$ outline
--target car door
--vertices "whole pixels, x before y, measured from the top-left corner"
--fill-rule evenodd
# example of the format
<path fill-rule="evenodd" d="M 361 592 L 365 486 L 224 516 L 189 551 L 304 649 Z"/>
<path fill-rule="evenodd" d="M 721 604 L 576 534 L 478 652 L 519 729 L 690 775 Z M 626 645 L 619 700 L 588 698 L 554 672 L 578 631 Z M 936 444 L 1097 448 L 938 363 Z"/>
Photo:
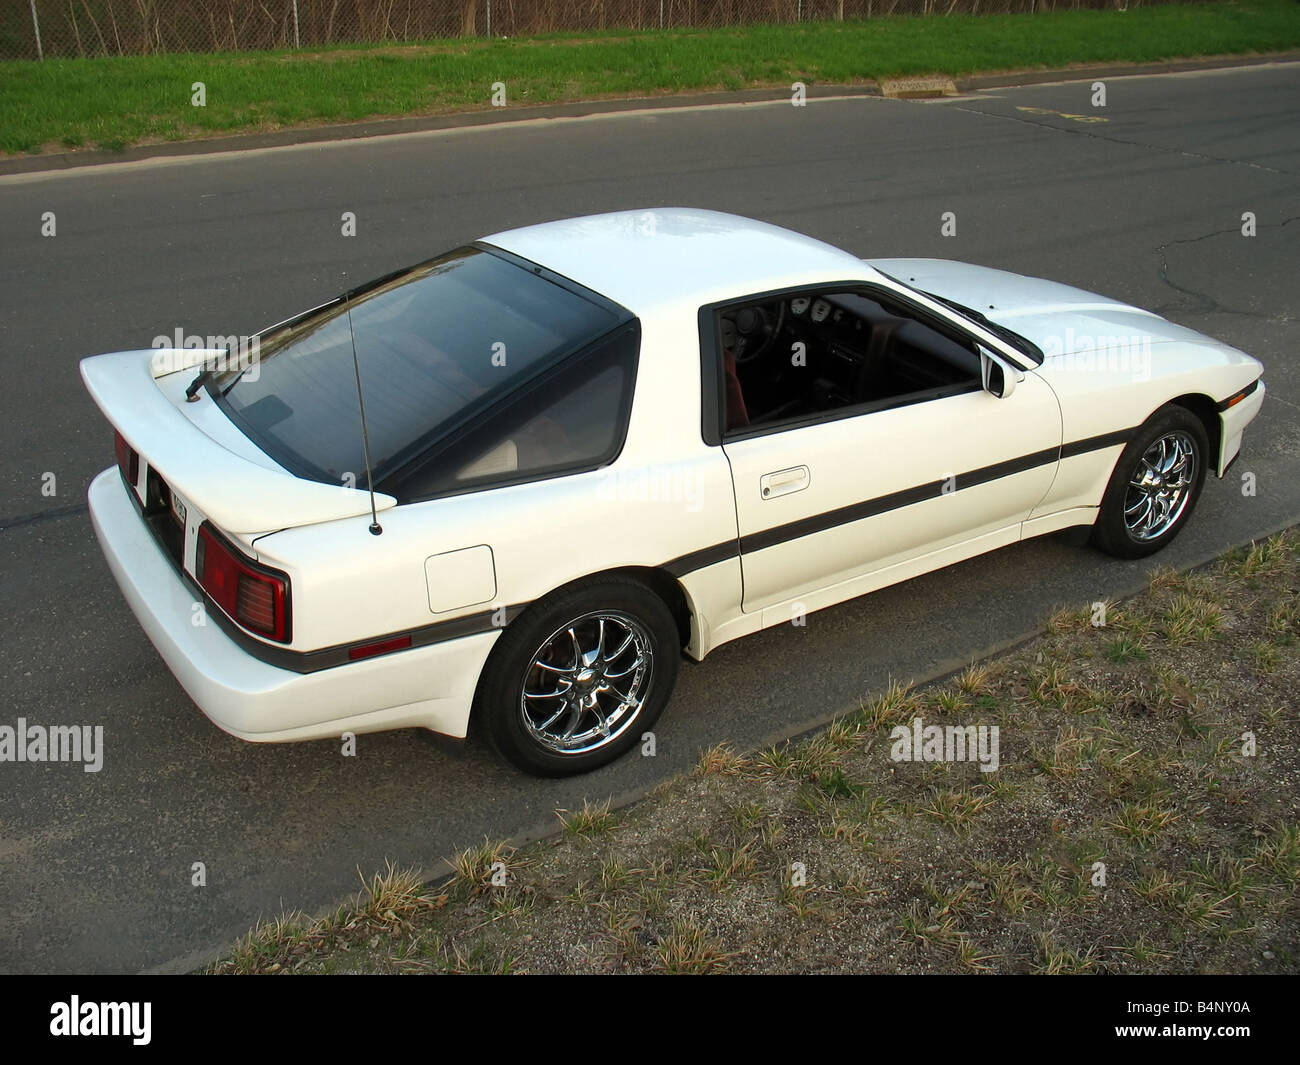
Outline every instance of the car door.
<path fill-rule="evenodd" d="M 936 565 L 945 564 L 944 552 L 961 545 L 988 549 L 1018 540 L 1020 524 L 1048 490 L 1055 473 L 1061 436 L 1059 408 L 1049 385 L 1028 372 L 1004 398 L 983 389 L 978 379 L 900 392 L 829 409 L 722 433 L 722 446 L 731 467 L 738 518 L 745 612 L 775 610 L 822 591 L 810 609 L 861 593 L 854 581 L 933 554 Z M 907 329 L 923 339 L 929 322 Z M 807 347 L 827 355 L 810 332 Z M 972 366 L 979 367 L 979 350 L 971 340 Z M 900 344 L 902 361 L 912 349 Z"/>

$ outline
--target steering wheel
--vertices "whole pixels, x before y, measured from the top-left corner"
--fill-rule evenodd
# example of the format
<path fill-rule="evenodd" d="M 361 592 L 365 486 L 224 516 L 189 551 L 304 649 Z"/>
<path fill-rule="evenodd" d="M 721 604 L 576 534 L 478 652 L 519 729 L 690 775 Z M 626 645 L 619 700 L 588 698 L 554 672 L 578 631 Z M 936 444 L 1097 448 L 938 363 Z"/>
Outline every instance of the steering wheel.
<path fill-rule="evenodd" d="M 781 332 L 785 321 L 786 301 L 780 301 L 777 305 L 778 309 L 774 325 L 768 308 L 757 304 L 742 308 L 734 316 L 737 335 L 737 342 L 734 349 L 735 362 L 739 365 L 757 360 L 769 350 Z"/>

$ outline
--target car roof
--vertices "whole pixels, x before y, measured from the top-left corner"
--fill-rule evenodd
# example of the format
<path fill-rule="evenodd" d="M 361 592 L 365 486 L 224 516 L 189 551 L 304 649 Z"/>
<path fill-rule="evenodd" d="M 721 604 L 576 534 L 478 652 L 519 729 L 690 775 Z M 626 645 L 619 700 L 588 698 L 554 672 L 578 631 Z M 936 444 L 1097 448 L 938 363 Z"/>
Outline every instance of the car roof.
<path fill-rule="evenodd" d="M 861 260 L 827 243 L 774 225 L 726 213 L 688 208 L 645 208 L 555 221 L 493 234 L 482 241 L 552 270 L 624 306 L 638 316 L 684 303 L 695 307 L 739 296 L 807 284 L 874 278 L 876 272 Z"/>

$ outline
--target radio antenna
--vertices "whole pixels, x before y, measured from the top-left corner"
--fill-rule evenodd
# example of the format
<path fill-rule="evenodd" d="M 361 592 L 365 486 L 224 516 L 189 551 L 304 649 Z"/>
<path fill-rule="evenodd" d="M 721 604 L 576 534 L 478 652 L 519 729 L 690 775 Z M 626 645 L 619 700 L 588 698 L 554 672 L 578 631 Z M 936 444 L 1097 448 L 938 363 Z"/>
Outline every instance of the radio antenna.
<path fill-rule="evenodd" d="M 349 328 L 360 412 L 364 462 L 372 514 L 372 522 L 369 528 L 370 534 L 378 536 L 384 531 L 378 522 L 373 485 L 367 428 L 361 378 L 350 309 L 351 293 L 345 295 L 345 310 Z"/>

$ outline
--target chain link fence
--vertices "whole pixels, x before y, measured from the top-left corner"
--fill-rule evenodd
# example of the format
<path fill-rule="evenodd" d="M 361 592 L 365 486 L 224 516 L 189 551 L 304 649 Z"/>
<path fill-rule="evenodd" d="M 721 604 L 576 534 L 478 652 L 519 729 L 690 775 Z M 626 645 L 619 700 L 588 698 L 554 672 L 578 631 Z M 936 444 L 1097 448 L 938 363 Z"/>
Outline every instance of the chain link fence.
<path fill-rule="evenodd" d="M 0 0 L 0 59 L 30 59 L 184 52 L 234 52 L 315 47 L 353 43 L 412 42 L 461 37 L 513 37 L 560 31 L 702 27 L 860 19 L 892 15 L 929 15 L 1022 13 L 1075 9 L 1111 9 L 1178 0 Z"/>

